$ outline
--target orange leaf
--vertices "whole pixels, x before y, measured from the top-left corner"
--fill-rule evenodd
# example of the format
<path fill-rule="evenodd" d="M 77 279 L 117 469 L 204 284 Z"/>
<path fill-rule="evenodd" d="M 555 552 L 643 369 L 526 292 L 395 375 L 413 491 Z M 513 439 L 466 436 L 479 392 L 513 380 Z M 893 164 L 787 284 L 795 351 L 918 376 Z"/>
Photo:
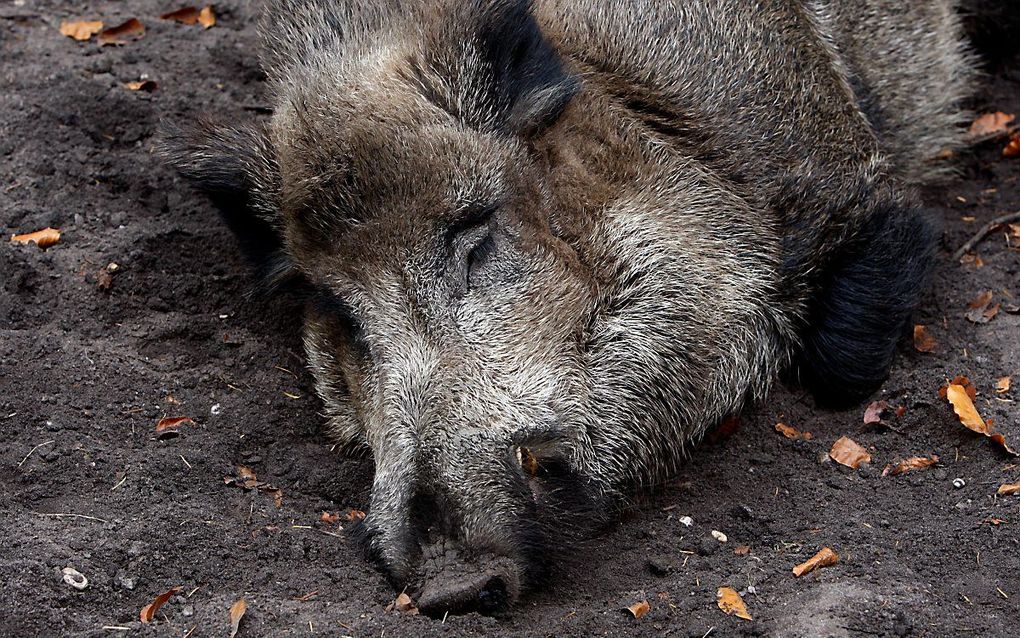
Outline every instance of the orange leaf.
<path fill-rule="evenodd" d="M 1011 484 L 1003 484 L 998 488 L 997 493 L 1001 495 L 1014 495 L 1020 493 L 1020 483 L 1015 483 Z"/>
<path fill-rule="evenodd" d="M 996 387 L 996 393 L 1003 394 L 1009 392 L 1011 384 L 1011 376 L 1005 376 L 997 380 Z"/>
<path fill-rule="evenodd" d="M 145 26 L 136 18 L 132 18 L 119 25 L 106 29 L 99 33 L 97 40 L 102 45 L 120 45 L 125 44 L 129 41 L 138 39 L 144 36 L 145 32 Z"/>
<path fill-rule="evenodd" d="M 951 403 L 955 412 L 964 426 L 971 430 L 985 435 L 989 435 L 989 428 L 985 421 L 981 418 L 964 386 L 953 383 L 948 386 L 946 396 L 947 400 Z"/>
<path fill-rule="evenodd" d="M 936 341 L 928 331 L 926 326 L 922 325 L 914 325 L 913 342 L 916 350 L 923 353 L 930 353 L 934 351 L 937 345 Z"/>
<path fill-rule="evenodd" d="M 244 599 L 239 599 L 231 606 L 229 614 L 230 615 L 231 629 L 230 638 L 235 638 L 239 629 L 240 623 L 247 609 L 247 605 Z"/>
<path fill-rule="evenodd" d="M 189 417 L 170 417 L 161 419 L 157 424 L 155 430 L 156 436 L 168 436 L 177 434 L 177 430 L 182 426 L 188 424 L 195 425 L 195 421 Z"/>
<path fill-rule="evenodd" d="M 977 393 L 976 389 L 972 382 L 967 377 L 959 375 L 949 382 L 949 383 L 959 385 L 965 388 L 967 394 L 970 398 L 972 400 L 976 399 Z M 946 399 L 947 397 L 948 384 L 940 388 L 939 393 L 940 398 Z"/>
<path fill-rule="evenodd" d="M 41 248 L 46 248 L 59 242 L 62 232 L 58 229 L 48 227 L 44 229 L 30 233 L 17 235 L 12 235 L 11 240 L 13 242 L 24 244 L 31 243 L 35 243 Z"/>
<path fill-rule="evenodd" d="M 335 524 L 339 522 L 339 513 L 332 513 L 325 511 L 323 511 L 320 516 L 320 522 L 331 524 Z"/>
<path fill-rule="evenodd" d="M 884 401 L 875 401 L 868 405 L 863 416 L 863 422 L 865 425 L 869 425 L 881 422 L 882 413 L 888 408 L 888 402 Z"/>
<path fill-rule="evenodd" d="M 356 509 L 352 509 L 347 512 L 346 516 L 348 521 L 363 520 L 366 516 L 365 512 Z"/>
<path fill-rule="evenodd" d="M 974 137 L 982 137 L 990 135 L 995 135 L 1006 132 L 1010 123 L 1015 119 L 1015 115 L 1000 112 L 982 114 L 974 120 L 970 127 L 970 135 Z"/>
<path fill-rule="evenodd" d="M 717 592 L 717 603 L 719 608 L 728 615 L 732 615 L 745 620 L 753 620 L 752 616 L 748 612 L 744 602 L 737 591 L 729 587 L 720 587 Z"/>
<path fill-rule="evenodd" d="M 182 586 L 177 586 L 157 596 L 152 602 L 141 609 L 140 614 L 140 619 L 142 623 L 150 623 L 156 613 L 170 598 L 181 590 Z"/>
<path fill-rule="evenodd" d="M 216 16 L 212 6 L 206 6 L 201 11 L 198 18 L 198 23 L 202 25 L 205 29 L 209 29 L 216 24 Z"/>
<path fill-rule="evenodd" d="M 933 465 L 939 461 L 939 458 L 936 454 L 931 457 L 912 457 L 904 460 L 894 465 L 889 465 L 882 471 L 882 476 L 891 475 L 895 476 L 914 469 L 921 469 L 929 467 Z"/>
<path fill-rule="evenodd" d="M 838 563 L 839 557 L 835 551 L 827 547 L 823 547 L 821 550 L 808 560 L 795 566 L 792 571 L 795 576 L 799 577 L 811 572 L 818 568 L 832 566 Z"/>
<path fill-rule="evenodd" d="M 194 7 L 185 7 L 177 10 L 162 14 L 159 18 L 163 20 L 172 21 L 187 25 L 193 25 L 197 23 L 199 19 L 200 11 Z"/>
<path fill-rule="evenodd" d="M 101 21 L 63 21 L 59 27 L 60 33 L 77 41 L 89 41 L 94 35 L 102 30 L 104 25 Z"/>
<path fill-rule="evenodd" d="M 395 600 L 386 607 L 386 611 L 397 611 L 409 615 L 417 615 L 419 611 L 414 602 L 407 594 L 402 592 L 397 596 Z"/>
<path fill-rule="evenodd" d="M 635 619 L 639 619 L 651 610 L 650 604 L 646 600 L 642 600 L 627 607 L 627 609 Z"/>
<path fill-rule="evenodd" d="M 1003 149 L 1002 153 L 1005 158 L 1013 158 L 1020 157 L 1020 133 L 1014 133 L 1007 144 Z"/>
<path fill-rule="evenodd" d="M 813 438 L 811 432 L 801 432 L 795 428 L 784 423 L 780 422 L 775 424 L 775 430 L 787 438 L 794 440 L 810 440 Z"/>
<path fill-rule="evenodd" d="M 138 91 L 153 92 L 158 88 L 158 84 L 152 80 L 139 80 L 141 81 L 136 81 L 125 83 L 124 87 L 129 90 L 134 91 Z"/>
<path fill-rule="evenodd" d="M 751 547 L 747 545 L 740 545 L 734 549 L 734 554 L 738 556 L 745 556 L 749 554 L 751 550 Z"/>
<path fill-rule="evenodd" d="M 838 463 L 853 469 L 858 469 L 860 465 L 871 461 L 871 456 L 864 448 L 851 439 L 844 436 L 837 440 L 833 445 L 829 453 L 830 458 Z"/>

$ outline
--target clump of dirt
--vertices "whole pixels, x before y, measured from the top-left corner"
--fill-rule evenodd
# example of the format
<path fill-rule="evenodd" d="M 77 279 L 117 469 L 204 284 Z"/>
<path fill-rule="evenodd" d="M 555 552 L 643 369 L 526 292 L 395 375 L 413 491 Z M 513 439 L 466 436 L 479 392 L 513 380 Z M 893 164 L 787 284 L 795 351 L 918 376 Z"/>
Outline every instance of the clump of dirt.
<path fill-rule="evenodd" d="M 1020 316 L 1007 312 L 1016 302 L 1019 253 L 1007 227 L 993 232 L 963 265 L 950 255 L 990 219 L 1020 209 L 1020 160 L 1001 157 L 1004 140 L 992 140 L 957 158 L 959 178 L 924 195 L 932 216 L 942 221 L 944 233 L 935 282 L 917 318 L 937 344 L 929 354 L 906 345 L 878 400 L 889 402 L 878 422 L 864 423 L 865 406 L 845 412 L 819 411 L 800 390 L 780 389 L 732 432 L 700 447 L 678 479 L 640 500 L 626 518 L 586 549 L 584 562 L 567 562 L 548 588 L 528 596 L 508 617 L 450 616 L 444 623 L 386 608 L 395 595 L 343 533 L 348 511 L 366 509 L 371 463 L 336 457 L 326 439 L 295 329 L 301 311 L 288 301 L 250 298 L 246 265 L 208 202 L 187 190 L 152 153 L 159 120 L 211 113 L 228 120 L 263 117 L 253 9 L 245 2 L 217 2 L 213 28 L 159 20 L 176 6 L 150 1 L 76 3 L 44 0 L 0 7 L 0 185 L 0 224 L 9 235 L 52 227 L 62 229 L 60 242 L 48 248 L 0 243 L 0 516 L 1 636 L 229 635 L 232 604 L 246 600 L 239 636 L 325 635 L 664 635 L 1013 636 L 1020 613 L 1020 497 L 996 494 L 999 485 L 1020 481 L 1020 461 L 994 442 L 964 428 L 938 389 L 960 374 L 974 383 L 978 413 L 1016 442 Z M 60 35 L 61 21 L 82 18 L 116 26 L 135 16 L 146 26 L 144 36 L 117 47 Z M 1020 114 L 1020 60 L 992 69 L 976 109 Z M 830 448 L 843 436 L 862 446 L 873 459 L 854 470 L 829 460 Z M 1001 308 L 988 322 L 967 320 L 968 304 L 985 290 Z M 753 621 L 724 614 L 716 598 L 721 587 L 733 588 Z M 827 546 L 840 560 L 798 578 L 790 571 Z M 936 456 L 937 464 L 883 476 L 886 465 Z M 175 586 L 181 588 L 142 625 L 139 611 Z M 88 578 L 83 590 L 65 580 L 65 567 Z M 159 433 L 155 425 L 167 417 L 191 417 Z M 1013 389 L 997 392 L 998 379 L 1013 375 Z M 792 439 L 775 430 L 777 421 L 796 429 Z M 148 90 L 125 86 L 149 80 Z"/>

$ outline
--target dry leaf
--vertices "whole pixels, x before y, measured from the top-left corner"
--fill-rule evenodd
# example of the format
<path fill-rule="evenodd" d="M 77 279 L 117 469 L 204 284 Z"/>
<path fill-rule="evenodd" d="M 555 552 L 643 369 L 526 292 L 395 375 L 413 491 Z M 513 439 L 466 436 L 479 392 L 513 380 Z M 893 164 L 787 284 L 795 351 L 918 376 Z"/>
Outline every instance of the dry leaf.
<path fill-rule="evenodd" d="M 795 566 L 792 571 L 795 576 L 799 577 L 811 572 L 818 568 L 832 566 L 838 563 L 839 557 L 835 551 L 827 547 L 823 547 L 821 550 L 808 560 Z"/>
<path fill-rule="evenodd" d="M 639 619 L 651 610 L 650 604 L 646 600 L 642 600 L 627 607 L 627 609 L 635 619 Z"/>
<path fill-rule="evenodd" d="M 964 265 L 971 265 L 977 268 L 981 268 L 984 266 L 984 262 L 979 255 L 971 253 L 965 253 L 960 259 L 960 263 Z"/>
<path fill-rule="evenodd" d="M 328 524 L 337 524 L 339 521 L 339 513 L 331 513 L 326 511 L 322 511 L 319 521 Z"/>
<path fill-rule="evenodd" d="M 737 591 L 729 587 L 720 587 L 717 592 L 717 603 L 719 608 L 728 615 L 732 615 L 745 620 L 752 620 L 753 618 L 748 612 L 744 602 Z"/>
<path fill-rule="evenodd" d="M 1007 132 L 1010 124 L 1016 117 L 1012 114 L 1008 114 L 1000 112 L 982 114 L 972 122 L 969 132 L 972 137 L 982 137 L 1001 134 Z"/>
<path fill-rule="evenodd" d="M 129 90 L 136 91 L 153 92 L 158 88 L 158 84 L 152 80 L 139 80 L 141 81 L 136 81 L 125 83 L 124 87 Z"/>
<path fill-rule="evenodd" d="M 802 432 L 793 427 L 781 422 L 775 424 L 775 430 L 780 433 L 785 437 L 792 440 L 811 440 L 814 436 L 809 432 Z"/>
<path fill-rule="evenodd" d="M 145 35 L 145 26 L 136 18 L 132 18 L 119 25 L 106 29 L 99 33 L 97 40 L 101 45 L 121 45 L 133 40 L 137 40 Z"/>
<path fill-rule="evenodd" d="M 871 456 L 864 448 L 848 437 L 840 437 L 833 445 L 829 453 L 830 458 L 838 463 L 853 469 L 858 469 L 860 465 L 871 461 Z"/>
<path fill-rule="evenodd" d="M 216 24 L 216 15 L 212 6 L 206 6 L 201 10 L 198 21 L 205 29 L 209 29 Z"/>
<path fill-rule="evenodd" d="M 894 465 L 887 465 L 882 472 L 883 476 L 891 475 L 895 476 L 914 469 L 921 469 L 929 467 L 937 463 L 940 459 L 936 454 L 931 457 L 912 457 L 899 462 Z"/>
<path fill-rule="evenodd" d="M 936 341 L 928 331 L 927 327 L 923 325 L 914 325 L 913 342 L 916 350 L 923 353 L 930 353 L 934 351 L 937 345 Z"/>
<path fill-rule="evenodd" d="M 968 304 L 969 311 L 964 316 L 971 322 L 984 324 L 989 322 L 999 311 L 999 304 L 992 304 L 993 292 L 989 290 L 983 292 Z"/>
<path fill-rule="evenodd" d="M 953 383 L 947 387 L 946 398 L 952 405 L 955 412 L 964 426 L 973 431 L 983 435 L 993 440 L 1011 454 L 1020 456 L 1020 452 L 1011 448 L 1005 438 L 1001 433 L 994 432 L 991 421 L 983 421 L 973 403 L 973 398 L 963 386 Z"/>
<path fill-rule="evenodd" d="M 101 21 L 63 21 L 59 27 L 60 33 L 77 41 L 88 41 L 97 33 L 103 29 L 104 25 Z"/>
<path fill-rule="evenodd" d="M 948 383 L 940 388 L 939 393 L 940 398 L 945 399 L 947 398 L 948 385 L 953 384 L 962 386 L 971 400 L 975 400 L 977 395 L 976 387 L 973 384 L 966 376 L 959 375 Z"/>
<path fill-rule="evenodd" d="M 230 615 L 231 629 L 230 638 L 235 638 L 238 632 L 240 623 L 247 610 L 247 602 L 243 599 L 239 599 L 231 606 L 229 614 Z"/>
<path fill-rule="evenodd" d="M 1014 133 L 1007 144 L 1003 149 L 1002 153 L 1005 158 L 1013 158 L 1020 157 L 1020 133 Z"/>
<path fill-rule="evenodd" d="M 356 509 L 352 509 L 347 512 L 346 516 L 348 521 L 363 520 L 366 516 L 365 512 Z"/>
<path fill-rule="evenodd" d="M 874 402 L 868 405 L 864 413 L 863 422 L 866 425 L 880 423 L 882 419 L 882 414 L 888 407 L 888 402 L 883 400 Z"/>
<path fill-rule="evenodd" d="M 255 489 L 264 494 L 271 495 L 277 508 L 282 507 L 282 490 L 268 483 L 258 480 L 254 471 L 240 464 L 237 468 L 237 476 L 227 476 L 223 479 L 225 484 L 246 489 Z"/>
<path fill-rule="evenodd" d="M 1015 495 L 1020 493 L 1020 483 L 1015 483 L 1011 484 L 1004 484 L 999 487 L 997 491 L 998 495 Z"/>
<path fill-rule="evenodd" d="M 180 427 L 188 424 L 195 425 L 195 422 L 191 417 L 170 417 L 161 419 L 157 424 L 155 430 L 157 437 L 161 439 L 174 437 L 178 435 Z"/>
<path fill-rule="evenodd" d="M 751 547 L 747 545 L 739 545 L 734 550 L 734 554 L 738 556 L 745 556 L 749 554 L 751 550 Z"/>
<path fill-rule="evenodd" d="M 998 379 L 996 383 L 996 393 L 1003 394 L 1009 392 L 1011 384 L 1011 376 L 1006 376 Z"/>
<path fill-rule="evenodd" d="M 385 608 L 386 612 L 397 611 L 409 615 L 416 615 L 420 612 L 408 594 L 402 592 L 396 598 L 396 599 Z"/>
<path fill-rule="evenodd" d="M 62 232 L 58 229 L 48 227 L 41 230 L 26 234 L 12 235 L 11 241 L 22 244 L 33 243 L 37 244 L 41 248 L 46 248 L 59 242 Z"/>
<path fill-rule="evenodd" d="M 197 23 L 199 19 L 200 11 L 194 7 L 186 7 L 160 15 L 160 19 L 165 20 L 172 21 L 187 25 L 193 25 Z"/>
<path fill-rule="evenodd" d="M 147 623 L 151 622 L 155 614 L 170 598 L 181 590 L 182 586 L 177 586 L 157 596 L 152 602 L 141 609 L 140 614 L 140 619 L 142 623 Z"/>

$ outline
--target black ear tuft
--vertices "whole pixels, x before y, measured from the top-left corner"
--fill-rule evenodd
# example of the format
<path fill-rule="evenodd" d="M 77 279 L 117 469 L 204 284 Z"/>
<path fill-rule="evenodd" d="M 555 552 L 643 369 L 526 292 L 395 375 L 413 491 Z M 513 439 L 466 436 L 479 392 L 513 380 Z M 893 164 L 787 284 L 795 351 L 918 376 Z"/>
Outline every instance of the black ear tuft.
<path fill-rule="evenodd" d="M 899 341 L 906 333 L 912 312 L 918 304 L 928 281 L 934 258 L 935 235 L 931 227 L 917 210 L 879 210 L 833 264 L 811 313 L 802 339 L 803 347 L 795 371 L 801 381 L 815 396 L 819 403 L 833 407 L 848 407 L 876 391 L 888 374 Z"/>
<path fill-rule="evenodd" d="M 266 132 L 256 125 L 222 126 L 206 121 L 200 121 L 186 128 L 164 124 L 160 153 L 201 191 L 209 195 L 220 211 L 224 220 L 237 237 L 242 248 L 257 270 L 263 285 L 270 285 L 284 277 L 289 268 L 284 255 L 280 231 L 279 192 L 280 179 L 274 151 Z"/>
<path fill-rule="evenodd" d="M 555 121 L 579 88 L 578 81 L 564 69 L 562 62 L 542 32 L 532 13 L 532 3 L 528 0 L 489 1 L 483 9 L 477 36 L 481 44 L 483 56 L 493 70 L 498 100 L 510 107 L 509 124 L 515 131 L 526 134 L 534 133 Z"/>

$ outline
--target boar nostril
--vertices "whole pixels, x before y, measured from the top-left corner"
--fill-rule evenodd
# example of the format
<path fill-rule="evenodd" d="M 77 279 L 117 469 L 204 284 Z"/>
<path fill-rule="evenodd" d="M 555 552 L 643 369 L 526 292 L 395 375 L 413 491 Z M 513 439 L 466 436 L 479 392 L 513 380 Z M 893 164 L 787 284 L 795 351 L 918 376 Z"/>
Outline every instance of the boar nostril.
<path fill-rule="evenodd" d="M 503 578 L 499 576 L 494 576 L 484 585 L 479 595 L 479 611 L 489 614 L 504 610 L 508 605 L 507 587 Z"/>

